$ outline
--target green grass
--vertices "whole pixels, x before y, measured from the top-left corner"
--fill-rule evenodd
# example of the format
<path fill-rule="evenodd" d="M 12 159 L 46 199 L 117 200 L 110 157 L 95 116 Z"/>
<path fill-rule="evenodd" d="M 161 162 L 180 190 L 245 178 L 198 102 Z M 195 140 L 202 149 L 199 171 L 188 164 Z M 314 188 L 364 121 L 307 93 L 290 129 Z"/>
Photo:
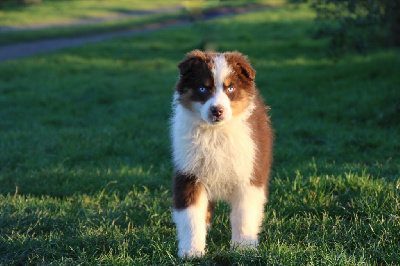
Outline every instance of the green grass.
<path fill-rule="evenodd" d="M 187 51 L 204 46 L 204 41 L 221 51 L 238 50 L 248 55 L 257 72 L 256 82 L 268 106 L 275 131 L 274 163 L 269 196 L 258 250 L 251 252 L 230 251 L 229 207 L 222 203 L 217 205 L 216 216 L 207 239 L 207 256 L 187 264 L 333 264 L 337 265 L 372 264 L 400 264 L 400 141 L 399 86 L 400 52 L 396 50 L 376 50 L 365 56 L 348 54 L 337 63 L 325 58 L 325 42 L 310 40 L 314 14 L 304 6 L 288 6 L 281 8 L 195 24 L 189 27 L 173 29 L 140 36 L 109 41 L 22 60 L 0 63 L 0 264 L 113 264 L 152 265 L 183 263 L 176 255 L 175 229 L 171 219 L 171 166 L 168 122 L 173 88 L 177 75 L 177 64 Z"/>
<path fill-rule="evenodd" d="M 216 0 L 204 2 L 205 1 L 184 1 L 180 0 L 158 1 L 141 1 L 133 0 L 129 1 L 125 0 L 111 1 L 89 1 L 71 0 L 69 1 L 44 1 L 40 4 L 22 6 L 14 5 L 5 5 L 2 11 L 0 8 L 0 27 L 11 28 L 15 28 L 18 30 L 0 32 L 0 45 L 5 45 L 20 42 L 34 41 L 40 39 L 56 38 L 98 33 L 135 28 L 147 24 L 156 22 L 160 23 L 176 19 L 193 18 L 204 11 L 210 9 L 221 7 L 233 7 L 260 4 L 270 4 L 274 5 L 284 3 L 284 0 L 258 0 L 246 1 L 240 0 L 220 2 Z M 138 16 L 122 17 L 118 19 L 101 21 L 94 23 L 88 23 L 69 25 L 68 22 L 72 22 L 83 19 L 98 18 L 127 14 L 131 12 L 137 12 L 161 8 L 173 7 L 180 6 L 183 8 L 156 14 L 146 14 Z M 27 26 L 33 26 L 37 24 L 45 27 L 35 29 L 23 28 Z M 67 24 L 62 26 L 63 22 Z"/>
<path fill-rule="evenodd" d="M 281 3 L 285 0 L 252 0 L 248 1 L 240 0 L 231 0 L 222 2 L 218 0 L 210 0 L 206 2 L 199 0 L 186 1 L 182 0 L 155 0 L 151 1 L 129 0 L 115 0 L 111 1 L 91 0 L 87 0 L 83 1 L 79 0 L 57 1 L 42 0 L 42 3 L 29 5 L 17 5 L 14 3 L 5 3 L 0 11 L 0 26 L 6 26 L 11 27 L 20 26 L 38 23 L 54 23 L 79 19 L 88 18 L 104 17 L 112 15 L 125 14 L 130 12 L 151 10 L 152 9 L 169 7 L 174 6 L 182 6 L 189 9 L 197 8 L 221 6 L 231 6 L 244 5 L 258 3 Z"/>
<path fill-rule="evenodd" d="M 153 1 L 125 0 L 102 1 L 96 0 L 88 0 L 82 1 L 78 0 L 62 1 L 48 1 L 44 0 L 41 4 L 23 5 L 19 6 L 7 4 L 0 12 L 1 21 L 0 26 L 19 26 L 40 23 L 55 23 L 65 21 L 69 21 L 78 19 L 102 17 L 113 15 L 124 14 L 131 12 L 173 6 L 177 6 L 183 4 L 183 0 L 170 0 L 166 1 L 158 0 Z"/>
<path fill-rule="evenodd" d="M 128 1 L 124 0 L 112 1 L 74 1 L 45 1 L 38 5 L 19 6 L 11 5 L 0 11 L 0 27 L 15 27 L 39 24 L 64 23 L 82 19 L 94 18 L 98 18 L 122 14 L 126 14 L 130 12 L 140 11 L 181 5 L 184 3 L 180 0 L 164 1 Z M 182 10 L 178 10 L 160 14 L 149 14 L 138 16 L 134 16 L 88 24 L 50 27 L 12 31 L 8 31 L 0 33 L 0 44 L 4 45 L 19 42 L 33 41 L 39 39 L 65 37 L 105 32 L 117 30 L 128 29 L 141 26 L 149 23 L 160 22 L 184 17 Z"/>
<path fill-rule="evenodd" d="M 184 18 L 187 16 L 181 11 L 174 11 L 162 14 L 156 14 L 134 17 L 128 17 L 115 20 L 106 21 L 90 24 L 74 25 L 63 27 L 51 27 L 42 29 L 9 31 L 0 33 L 0 45 L 9 45 L 15 43 L 27 42 L 45 39 L 59 38 L 63 38 L 96 34 L 100 34 L 106 32 L 139 28 L 148 24 L 157 23 L 161 24 L 170 21 Z"/>

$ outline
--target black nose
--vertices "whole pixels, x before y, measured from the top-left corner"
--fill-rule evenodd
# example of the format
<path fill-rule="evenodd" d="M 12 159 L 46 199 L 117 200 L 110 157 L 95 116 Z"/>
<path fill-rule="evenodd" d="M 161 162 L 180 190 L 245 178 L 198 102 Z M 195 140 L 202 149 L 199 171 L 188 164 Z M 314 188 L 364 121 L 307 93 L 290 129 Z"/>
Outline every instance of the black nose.
<path fill-rule="evenodd" d="M 211 112 L 213 116 L 218 117 L 220 117 L 223 113 L 223 108 L 220 106 L 212 106 L 211 108 Z"/>

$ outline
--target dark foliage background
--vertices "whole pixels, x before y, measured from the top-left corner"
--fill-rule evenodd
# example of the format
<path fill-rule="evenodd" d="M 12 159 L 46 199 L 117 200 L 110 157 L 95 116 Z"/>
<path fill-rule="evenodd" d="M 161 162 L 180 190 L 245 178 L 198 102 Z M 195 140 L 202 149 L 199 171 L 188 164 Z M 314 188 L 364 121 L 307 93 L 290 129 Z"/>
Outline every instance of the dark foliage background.
<path fill-rule="evenodd" d="M 317 23 L 319 23 L 319 28 L 313 37 L 318 39 L 328 37 L 330 40 L 330 50 L 333 55 L 338 55 L 345 50 L 356 50 L 363 53 L 368 49 L 373 47 L 400 46 L 400 1 L 396 0 L 385 0 L 381 1 L 375 0 L 349 0 L 345 1 L 335 0 L 310 0 L 308 1 L 316 12 L 317 16 Z"/>

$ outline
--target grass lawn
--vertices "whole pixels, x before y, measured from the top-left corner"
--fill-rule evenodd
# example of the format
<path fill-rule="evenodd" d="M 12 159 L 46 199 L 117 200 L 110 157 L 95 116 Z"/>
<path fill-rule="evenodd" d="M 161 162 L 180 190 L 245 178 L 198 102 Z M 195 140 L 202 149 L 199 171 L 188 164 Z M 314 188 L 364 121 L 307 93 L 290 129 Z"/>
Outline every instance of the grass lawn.
<path fill-rule="evenodd" d="M 172 6 L 177 6 L 183 4 L 183 0 L 170 0 L 166 1 L 160 0 L 147 1 L 133 0 L 116 0 L 110 1 L 88 0 L 83 1 L 79 0 L 59 1 L 50 1 L 42 0 L 42 3 L 38 4 L 16 6 L 15 4 L 5 4 L 5 6 L 0 12 L 0 17 L 1 18 L 0 26 L 19 26 L 40 23 L 54 23 L 79 19 L 102 17 L 113 15 L 124 14 L 131 12 L 140 11 L 158 8 L 162 8 Z"/>
<path fill-rule="evenodd" d="M 0 31 L 0 45 L 4 45 L 19 42 L 33 41 L 38 39 L 53 38 L 98 33 L 110 31 L 127 29 L 140 26 L 144 24 L 184 18 L 196 16 L 200 11 L 219 7 L 230 7 L 260 4 L 269 4 L 273 5 L 285 3 L 285 0 L 256 0 L 246 1 L 242 0 L 226 1 L 211 0 L 206 2 L 202 1 L 191 1 L 173 0 L 163 1 L 159 0 L 153 1 L 124 0 L 110 1 L 89 0 L 49 1 L 45 0 L 40 4 L 20 6 L 13 4 L 4 4 L 4 8 L 0 8 L 0 28 L 13 28 L 17 30 Z M 112 20 L 97 21 L 96 23 L 67 24 L 72 22 L 87 19 L 91 19 L 102 18 L 129 14 L 137 14 L 130 16 L 122 17 Z M 162 13 L 152 13 L 148 11 L 153 9 L 179 7 L 180 8 Z M 43 28 L 29 29 L 24 27 L 37 25 L 45 26 Z"/>
<path fill-rule="evenodd" d="M 142 16 L 127 17 L 115 20 L 106 21 L 90 24 L 78 25 L 74 25 L 63 27 L 54 27 L 30 30 L 21 30 L 4 32 L 0 32 L 0 45 L 11 45 L 15 43 L 20 43 L 46 39 L 63 38 L 96 34 L 113 31 L 135 29 L 153 23 L 161 23 L 184 18 L 185 14 L 181 11 L 172 11 L 172 12 L 161 14 L 153 14 Z"/>
<path fill-rule="evenodd" d="M 220 51 L 237 50 L 247 54 L 257 72 L 256 82 L 268 105 L 276 136 L 269 202 L 265 209 L 265 217 L 258 250 L 247 252 L 230 251 L 229 207 L 222 203 L 217 205 L 216 214 L 207 241 L 207 256 L 188 264 L 333 264 L 337 265 L 372 264 L 400 264 L 400 75 L 400 50 L 376 50 L 365 56 L 349 54 L 336 63 L 325 58 L 325 42 L 310 40 L 314 15 L 306 6 L 288 6 L 244 15 L 194 24 L 186 28 L 180 28 L 69 49 L 48 55 L 0 63 L 0 264 L 111 264 L 156 265 L 181 263 L 176 254 L 175 229 L 171 219 L 171 166 L 168 122 L 173 89 L 178 73 L 177 64 L 189 50 L 204 47 L 205 42 Z"/>

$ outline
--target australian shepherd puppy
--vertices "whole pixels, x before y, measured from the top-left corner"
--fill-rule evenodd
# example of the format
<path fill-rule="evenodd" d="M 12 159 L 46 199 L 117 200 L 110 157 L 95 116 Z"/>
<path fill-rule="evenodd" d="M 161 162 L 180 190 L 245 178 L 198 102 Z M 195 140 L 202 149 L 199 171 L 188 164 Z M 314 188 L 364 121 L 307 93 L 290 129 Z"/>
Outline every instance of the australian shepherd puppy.
<path fill-rule="evenodd" d="M 231 207 L 230 221 L 232 228 L 232 247 L 248 248 L 256 247 L 268 191 L 269 176 L 272 159 L 272 129 L 261 98 L 255 86 L 255 71 L 244 56 L 237 52 L 216 53 L 197 51 L 189 52 L 186 57 L 178 66 L 180 70 L 180 77 L 176 85 L 173 104 L 172 131 L 172 145 L 175 170 L 173 189 L 173 219 L 177 227 L 179 256 L 189 258 L 202 256 L 205 252 L 207 228 L 210 224 L 214 208 L 217 200 L 223 200 L 229 203 Z"/>

